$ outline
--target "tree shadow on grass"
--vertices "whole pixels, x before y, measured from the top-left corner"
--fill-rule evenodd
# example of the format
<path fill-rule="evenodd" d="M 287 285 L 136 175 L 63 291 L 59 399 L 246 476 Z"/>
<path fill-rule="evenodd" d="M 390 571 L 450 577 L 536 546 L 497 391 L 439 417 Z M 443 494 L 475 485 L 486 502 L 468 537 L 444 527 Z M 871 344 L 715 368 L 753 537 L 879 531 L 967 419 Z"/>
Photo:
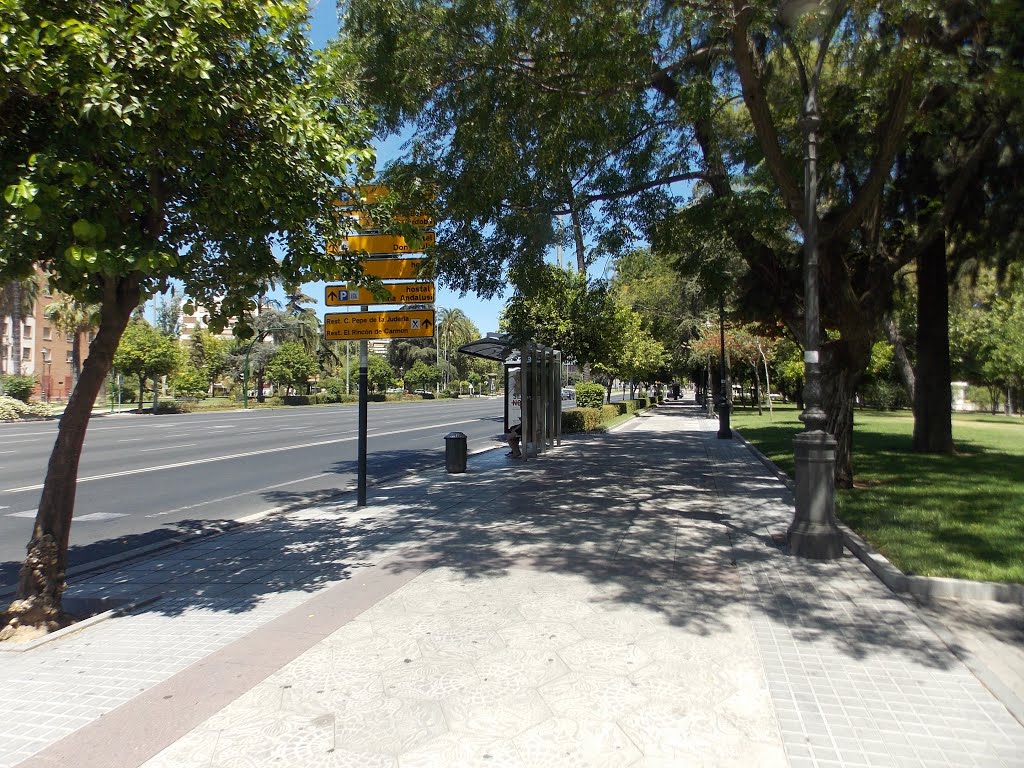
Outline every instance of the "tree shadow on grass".
<path fill-rule="evenodd" d="M 897 652 L 916 663 L 944 668 L 956 660 L 938 640 L 906 628 L 913 615 L 849 557 L 838 563 L 816 563 L 789 558 L 773 544 L 772 533 L 783 530 L 793 515 L 789 493 L 738 442 L 717 440 L 713 432 L 633 430 L 566 437 L 562 448 L 525 463 L 506 460 L 497 452 L 474 456 L 467 474 L 396 477 L 374 487 L 367 508 L 322 492 L 275 491 L 266 498 L 288 511 L 82 581 L 73 591 L 96 596 L 163 597 L 143 610 L 171 616 L 197 609 L 241 614 L 283 594 L 316 593 L 375 563 L 395 573 L 446 567 L 468 588 L 526 569 L 554 579 L 585 580 L 592 588 L 590 601 L 607 609 L 635 611 L 702 637 L 734 631 L 737 607 L 794 629 L 802 638 L 830 643 L 853 659 Z"/>

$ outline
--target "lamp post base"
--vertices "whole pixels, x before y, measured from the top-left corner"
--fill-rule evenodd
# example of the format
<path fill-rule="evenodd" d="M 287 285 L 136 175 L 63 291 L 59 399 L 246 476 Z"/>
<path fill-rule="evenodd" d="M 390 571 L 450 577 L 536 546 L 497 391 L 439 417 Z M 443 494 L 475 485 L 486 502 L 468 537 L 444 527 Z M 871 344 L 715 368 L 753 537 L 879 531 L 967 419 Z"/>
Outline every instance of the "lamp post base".
<path fill-rule="evenodd" d="M 787 540 L 792 554 L 799 557 L 824 560 L 838 559 L 843 554 L 843 539 L 834 513 L 834 477 L 836 442 L 832 436 L 823 431 L 804 431 L 795 437 L 796 491 L 796 512 L 787 532 Z"/>
<path fill-rule="evenodd" d="M 717 439 L 732 439 L 731 420 L 731 408 L 728 402 L 726 401 L 719 404 L 719 428 L 717 435 Z"/>

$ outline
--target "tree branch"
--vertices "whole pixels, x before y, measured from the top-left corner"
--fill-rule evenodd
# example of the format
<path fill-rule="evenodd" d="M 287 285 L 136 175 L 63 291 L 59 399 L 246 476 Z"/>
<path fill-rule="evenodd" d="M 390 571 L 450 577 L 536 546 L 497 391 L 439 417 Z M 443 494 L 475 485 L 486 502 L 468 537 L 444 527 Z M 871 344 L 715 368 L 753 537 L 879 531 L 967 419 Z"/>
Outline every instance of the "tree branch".
<path fill-rule="evenodd" d="M 733 54 L 745 102 L 761 147 L 764 152 L 766 165 L 778 185 L 784 202 L 791 215 L 798 221 L 804 221 L 804 207 L 803 196 L 799 186 L 790 174 L 783 156 L 762 81 L 757 73 L 748 35 L 748 30 L 752 12 L 743 0 L 734 0 L 735 22 L 733 29 Z"/>
<path fill-rule="evenodd" d="M 821 237 L 823 241 L 840 238 L 860 223 L 871 207 L 875 198 L 880 194 L 888 177 L 897 152 L 900 148 L 914 83 L 914 72 L 908 67 L 904 72 L 894 92 L 888 118 L 879 130 L 881 138 L 867 179 L 857 192 L 851 205 L 836 219 L 829 221 L 827 218 L 821 222 Z"/>

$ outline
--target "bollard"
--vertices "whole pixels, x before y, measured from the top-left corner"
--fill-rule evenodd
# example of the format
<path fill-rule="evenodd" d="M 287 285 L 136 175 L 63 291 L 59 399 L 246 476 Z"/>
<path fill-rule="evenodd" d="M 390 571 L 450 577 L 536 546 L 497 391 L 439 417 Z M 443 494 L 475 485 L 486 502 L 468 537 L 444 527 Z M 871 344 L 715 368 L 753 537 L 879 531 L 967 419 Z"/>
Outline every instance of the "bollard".
<path fill-rule="evenodd" d="M 448 473 L 462 473 L 466 471 L 467 465 L 467 437 L 464 433 L 458 432 L 451 432 L 445 436 L 446 468 Z"/>

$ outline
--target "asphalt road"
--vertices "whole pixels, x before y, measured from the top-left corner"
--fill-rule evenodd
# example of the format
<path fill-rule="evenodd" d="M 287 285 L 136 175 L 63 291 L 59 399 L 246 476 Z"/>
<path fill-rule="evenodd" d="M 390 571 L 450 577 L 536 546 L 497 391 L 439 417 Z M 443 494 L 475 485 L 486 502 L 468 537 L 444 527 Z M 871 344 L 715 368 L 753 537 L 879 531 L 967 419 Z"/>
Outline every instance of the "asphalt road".
<path fill-rule="evenodd" d="M 357 408 L 353 406 L 291 408 L 161 416 L 124 414 L 93 417 L 80 463 L 68 566 L 81 565 L 204 529 L 234 525 L 240 519 L 272 509 L 307 506 L 345 493 L 356 493 Z M 502 399 L 461 399 L 402 403 L 370 404 L 368 415 L 368 494 L 372 502 L 373 481 L 399 472 L 444 466 L 444 435 L 453 430 L 467 434 L 469 450 L 494 445 L 503 428 Z M 8 591 L 14 583 L 29 540 L 49 456 L 57 430 L 57 422 L 0 424 L 0 592 Z"/>

